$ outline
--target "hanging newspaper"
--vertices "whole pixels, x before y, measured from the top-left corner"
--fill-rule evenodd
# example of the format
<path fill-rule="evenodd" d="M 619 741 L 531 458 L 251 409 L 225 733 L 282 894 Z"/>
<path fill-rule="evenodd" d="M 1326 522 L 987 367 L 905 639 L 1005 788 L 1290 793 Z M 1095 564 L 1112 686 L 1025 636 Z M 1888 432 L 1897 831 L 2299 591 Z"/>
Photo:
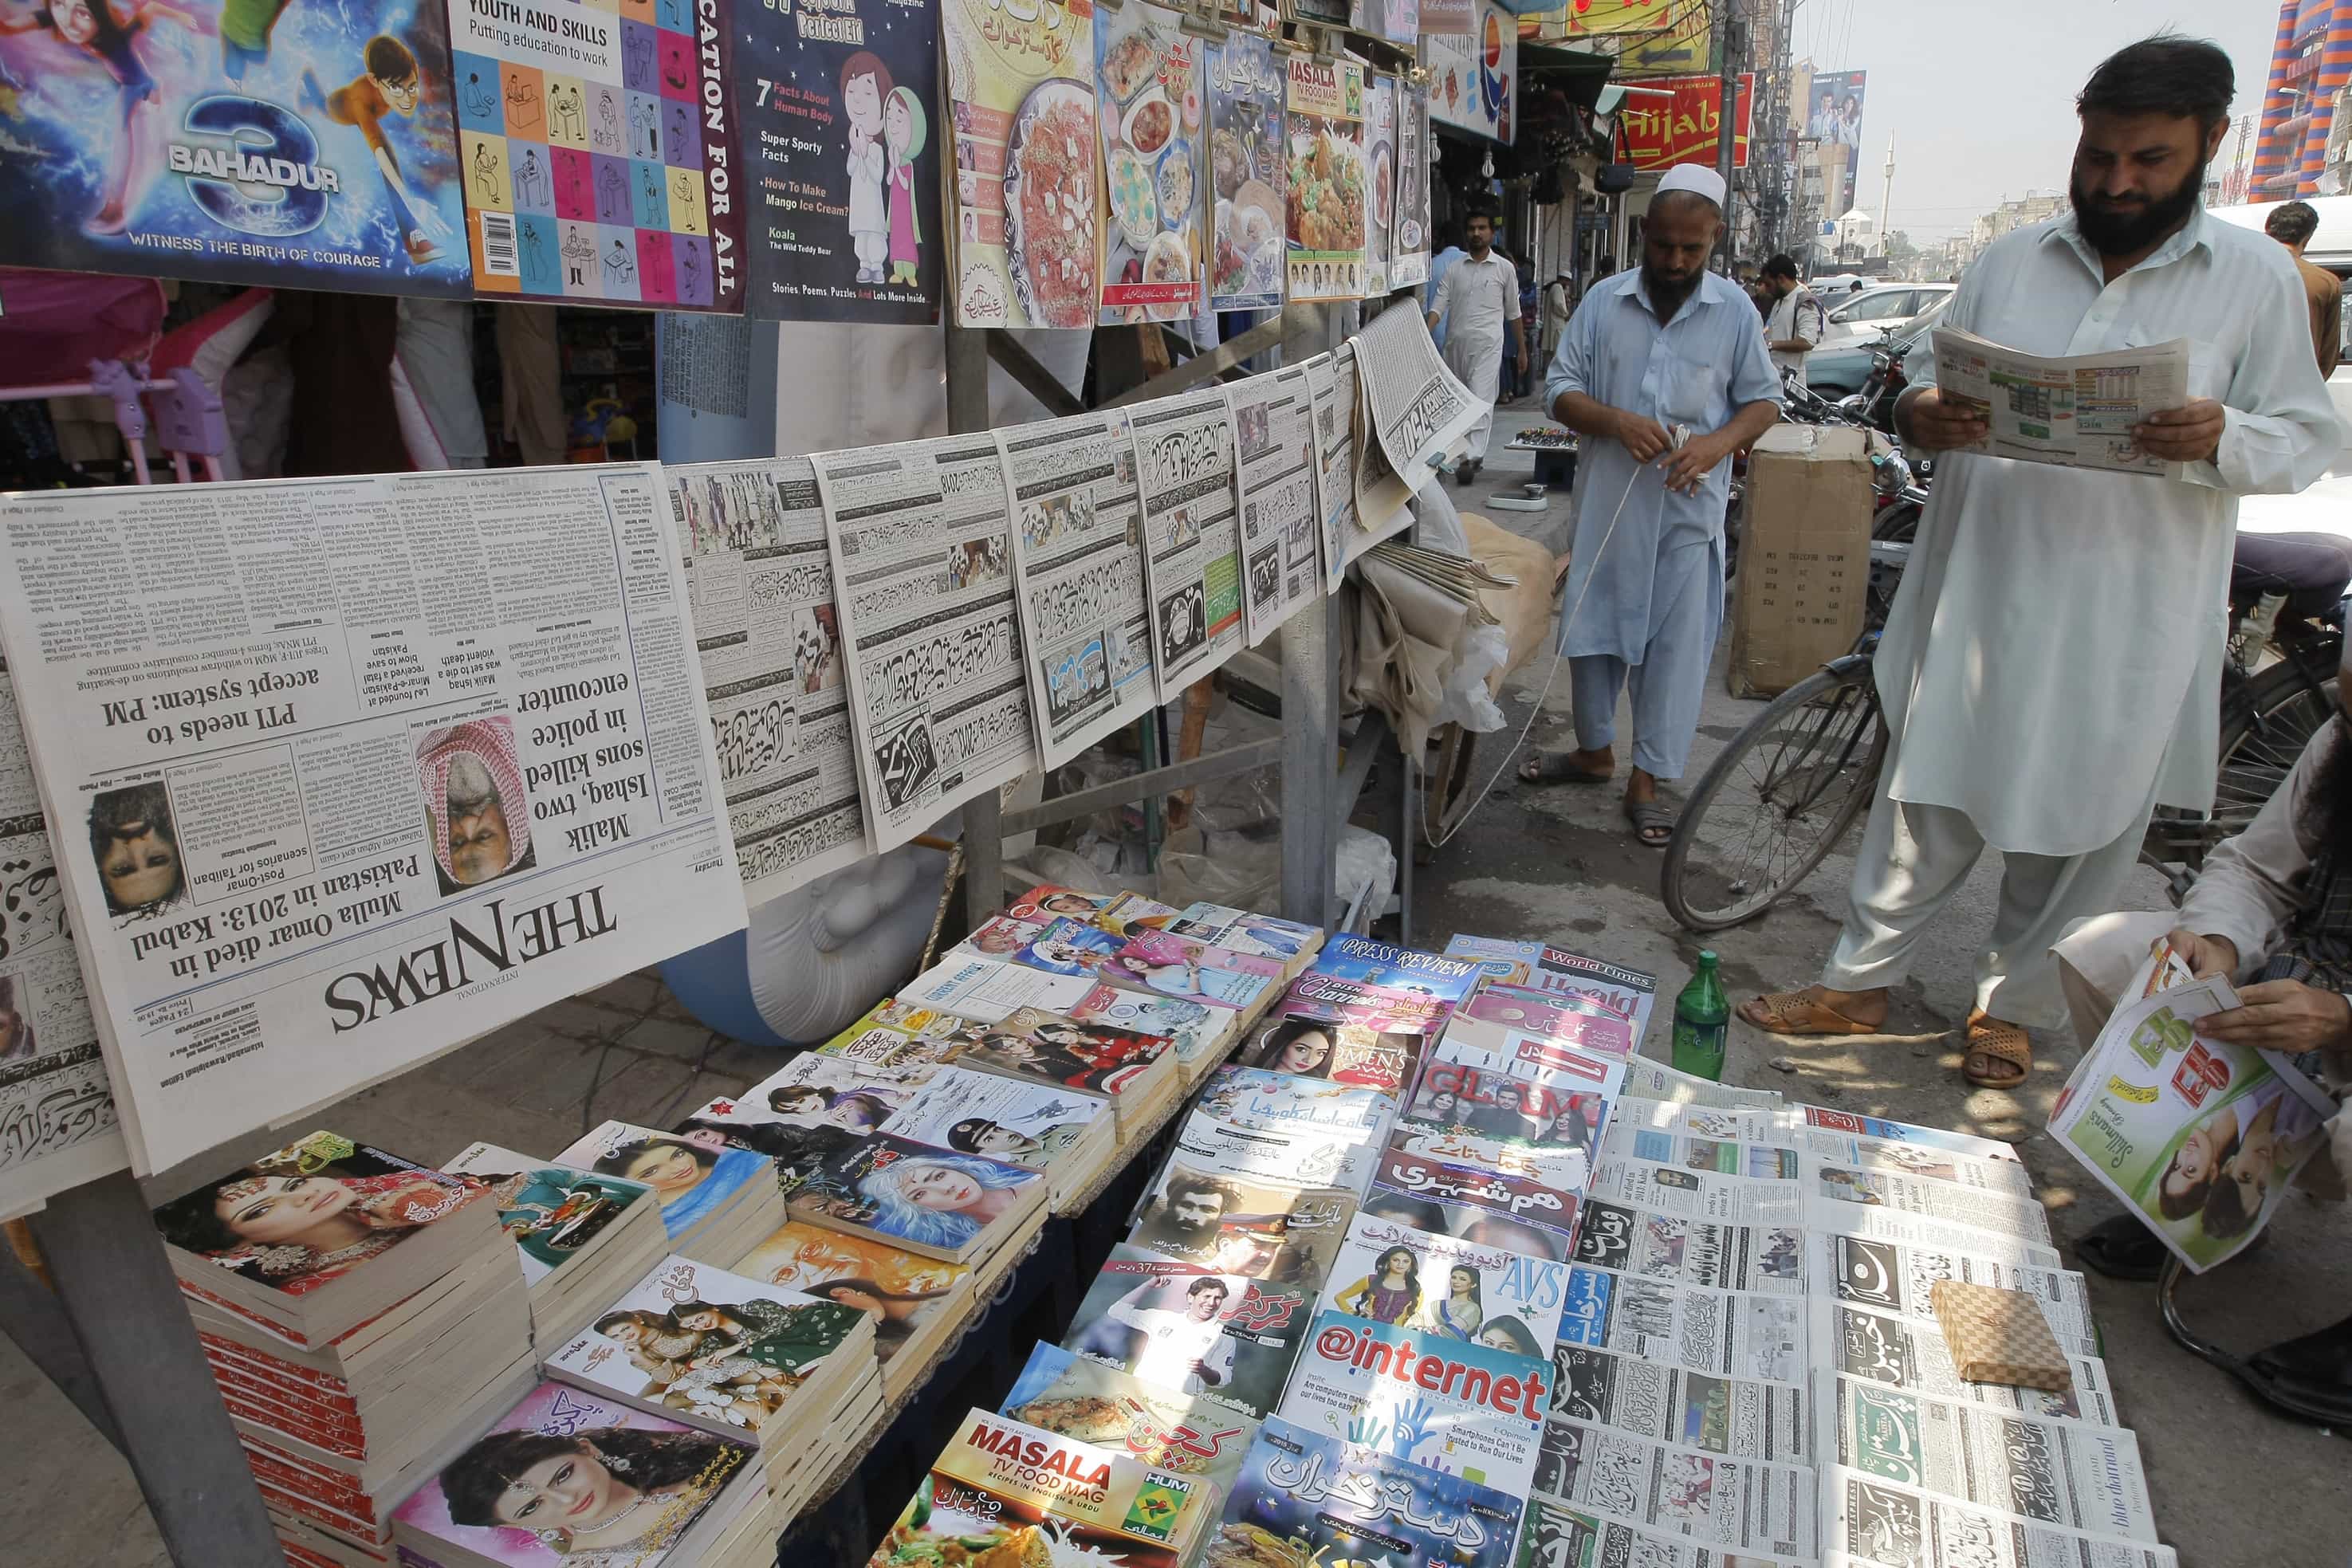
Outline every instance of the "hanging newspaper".
<path fill-rule="evenodd" d="M 872 852 L 849 715 L 824 513 L 812 464 L 805 456 L 779 459 L 677 465 L 665 468 L 687 580 L 711 730 L 747 901 L 756 906 Z"/>
<path fill-rule="evenodd" d="M 1247 642 L 1255 646 L 1300 605 L 1323 592 L 1318 564 L 1316 431 L 1311 383 L 1304 367 L 1291 366 L 1234 383 L 1228 391 L 1239 455 L 1241 547 Z"/>
<path fill-rule="evenodd" d="M 1534 1491 L 1573 1505 L 1598 1509 L 1732 1552 L 1759 1551 L 1810 1558 L 1815 1552 L 1815 1475 L 1809 1466 L 1730 1458 L 1710 1449 L 1654 1441 L 1557 1417 L 1546 1424 L 1534 1479 Z"/>
<path fill-rule="evenodd" d="M 2069 1353 L 2067 1359 L 2072 1387 L 2063 1391 L 2037 1390 L 2018 1385 L 1968 1382 L 1959 1377 L 1938 1324 L 1905 1319 L 1817 1295 L 1808 1299 L 1814 1343 L 1822 1347 L 1824 1371 L 1949 1400 L 1955 1399 L 2054 1420 L 2086 1422 L 2105 1427 L 2119 1425 L 2103 1361 Z"/>
<path fill-rule="evenodd" d="M 1357 531 L 1353 478 L 1357 378 L 1353 353 L 1319 355 L 1304 365 L 1313 400 L 1317 467 L 1317 486 L 1324 592 L 1336 594 L 1346 570 L 1348 537 Z"/>
<path fill-rule="evenodd" d="M 1691 1443 L 1733 1458 L 1804 1464 L 1813 1459 L 1809 1390 L 1801 1385 L 1715 1376 L 1600 1348 L 1562 1343 L 1555 1346 L 1552 1415 L 1661 1440 Z"/>
<path fill-rule="evenodd" d="M 1058 767 L 1120 724 L 1150 710 L 1156 703 L 1134 448 L 1124 412 L 1097 412 L 996 433 L 1013 508 L 1013 539 L 1024 652 L 1038 745 L 1045 767 Z"/>
<path fill-rule="evenodd" d="M 1832 1423 L 1823 1458 L 1874 1477 L 1888 1479 L 1973 1505 L 2012 1512 L 2037 1523 L 2157 1543 L 2144 1466 L 2135 1436 L 2128 1430 L 1997 1413 L 1974 1405 L 1927 1398 L 1866 1381 L 1824 1375 L 1818 1382 L 1834 1393 L 1822 1400 Z"/>
<path fill-rule="evenodd" d="M 2227 981 L 2214 977 L 2146 995 L 2144 983 L 2125 991 L 2141 998 L 2115 1012 L 2069 1078 L 2048 1124 L 2056 1140 L 2193 1271 L 2200 1272 L 2242 1251 L 2260 1234 L 2296 1174 L 2326 1140 L 2325 1120 L 2336 1113 L 2329 1098 L 2281 1056 L 2210 1039 L 2196 1031 L 2198 1019 L 2240 1005 Z"/>
<path fill-rule="evenodd" d="M 1008 513 L 1001 459 L 992 433 L 819 455 L 816 465 L 833 561 L 860 784 L 877 850 L 889 851 L 925 831 L 947 811 L 1036 768 L 1012 573 Z"/>
<path fill-rule="evenodd" d="M 30 1211 L 48 1196 L 121 1167 L 128 1158 L 79 963 L 72 943 L 66 903 L 4 658 L 0 660 L 0 1219 Z"/>
<path fill-rule="evenodd" d="M 1590 1510 L 1571 1507 L 1539 1496 L 1530 1500 L 1521 1526 L 1522 1563 L 1532 1568 L 1581 1568 L 1587 1564 L 1639 1564 L 1641 1568 L 1819 1568 L 1812 1559 L 1746 1552 L 1729 1555 L 1698 1543 L 1677 1530 L 1638 1523 Z"/>
<path fill-rule="evenodd" d="M 1433 475 L 1432 460 L 1446 455 L 1462 440 L 1486 407 L 1445 367 L 1421 312 L 1411 308 L 1383 310 L 1354 339 L 1373 432 L 1390 467 L 1412 490 L 1418 491 Z"/>
<path fill-rule="evenodd" d="M 2046 357 L 2011 350 L 1955 327 L 1943 327 L 1933 331 L 1937 387 L 1944 402 L 1972 408 L 1989 422 L 1987 437 L 1962 451 L 2086 469 L 2176 476 L 2186 466 L 2146 454 L 2137 445 L 2131 430 L 2153 413 L 2187 403 L 2190 346 L 2186 339 L 2103 353 Z"/>
<path fill-rule="evenodd" d="M 36 770 L 51 821 L 89 827 L 89 853 L 68 853 L 61 867 L 134 1168 L 150 1174 L 249 1130 L 286 1122 L 556 1000 L 740 927 L 745 917 L 688 637 L 686 586 L 651 464 L 18 495 L 1 501 L 0 620 Z"/>
<path fill-rule="evenodd" d="M 2053 1563 L 2090 1565 L 2094 1568 L 2178 1568 L 2179 1558 L 2171 1547 L 2131 1542 L 2107 1535 L 2044 1525 L 2011 1512 L 1986 1510 L 1873 1474 L 1826 1465 L 1821 1477 L 1821 1533 L 1826 1568 L 1938 1568 L 1964 1563 L 1971 1568 L 2036 1568 Z"/>
<path fill-rule="evenodd" d="M 1131 413 L 1154 639 L 1152 661 L 1160 702 L 1172 702 L 1195 680 L 1207 675 L 1244 645 L 1234 427 L 1223 386 L 1215 386 L 1141 405 Z"/>
<path fill-rule="evenodd" d="M 1351 476 L 1359 528 L 1345 536 L 1345 557 L 1349 564 L 1381 539 L 1404 530 L 1412 521 L 1407 507 L 1413 488 L 1393 470 L 1381 444 L 1373 435 L 1374 425 L 1369 401 L 1369 378 L 1360 372 L 1358 398 L 1354 417 L 1356 426 L 1355 464 Z M 1359 351 L 1352 339 L 1338 351 L 1351 358 Z"/>

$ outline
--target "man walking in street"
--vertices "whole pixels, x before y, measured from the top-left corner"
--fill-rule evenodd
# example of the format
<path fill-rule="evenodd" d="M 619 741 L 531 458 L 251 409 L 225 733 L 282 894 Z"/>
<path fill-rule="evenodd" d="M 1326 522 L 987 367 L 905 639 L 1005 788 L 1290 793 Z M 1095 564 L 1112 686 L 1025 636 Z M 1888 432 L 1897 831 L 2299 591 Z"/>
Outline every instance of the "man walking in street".
<path fill-rule="evenodd" d="M 2305 202 L 2293 201 L 2273 207 L 2266 215 L 2264 228 L 2269 236 L 2285 246 L 2294 258 L 2305 287 L 2315 349 L 2321 375 L 2328 378 L 2339 361 L 2342 344 L 2341 308 L 2343 286 L 2335 274 L 2305 259 L 2305 251 L 2318 225 L 2317 211 Z"/>
<path fill-rule="evenodd" d="M 1761 284 L 1772 302 L 1764 329 L 1775 371 L 1793 372 L 1796 386 L 1808 386 L 1806 365 L 1811 351 L 1826 340 L 1826 314 L 1819 301 L 1800 280 L 1798 266 L 1792 257 L 1783 253 L 1769 258 L 1762 270 Z"/>
<path fill-rule="evenodd" d="M 1516 271 L 1509 262 L 1492 252 L 1492 220 L 1488 214 L 1475 211 L 1465 222 L 1467 254 L 1452 267 L 1434 294 L 1427 320 L 1432 330 L 1445 326 L 1444 356 L 1448 367 L 1486 410 L 1469 431 L 1466 455 L 1457 469 L 1457 482 L 1465 486 L 1474 482 L 1486 456 L 1493 423 L 1493 407 L 1499 391 L 1504 343 L 1507 337 L 1511 357 L 1524 366 L 1526 355 Z"/>
<path fill-rule="evenodd" d="M 1559 642 L 1570 664 L 1577 749 L 1529 756 L 1518 775 L 1528 783 L 1607 784 L 1614 776 L 1614 724 L 1621 690 L 1631 687 L 1635 746 L 1622 806 L 1643 845 L 1662 849 L 1673 834 L 1674 814 L 1657 800 L 1656 784 L 1683 775 L 1724 605 L 1724 527 L 1731 456 L 1776 422 L 1780 393 L 1757 313 L 1737 285 L 1706 267 L 1721 232 L 1724 182 L 1713 170 L 1684 163 L 1666 172 L 1646 214 L 1641 267 L 1591 287 L 1557 348 L 1545 389 L 1553 419 L 1586 435 L 1575 489 L 1576 529 Z"/>
<path fill-rule="evenodd" d="M 1967 452 L 1989 429 L 1978 406 L 1945 397 L 1932 383 L 1932 351 L 1913 354 L 1896 422 L 1914 447 L 1946 453 L 1875 660 L 1889 747 L 1857 861 L 1844 927 L 1817 987 L 1750 999 L 1741 1015 L 1767 1030 L 1796 1035 L 1877 1033 L 1920 934 L 1990 845 L 2004 854 L 2003 884 L 1990 943 L 1979 957 L 1962 1071 L 1979 1087 L 2016 1088 L 2032 1065 L 2026 1029 L 2063 1019 L 2050 948 L 2073 920 L 2111 908 L 2156 804 L 2210 811 L 2217 767 L 2219 685 L 2238 496 L 2297 491 L 2323 474 L 2342 436 L 2312 356 L 2280 323 L 2302 317 L 2305 295 L 2289 256 L 2257 235 L 2209 218 L 2199 204 L 2204 172 L 2226 129 L 2233 83 L 2229 57 L 2211 44 L 2162 35 L 2123 48 L 2096 69 L 2076 100 L 2080 123 L 2065 214 L 1999 238 L 1969 269 L 1948 307 L 1948 324 L 2031 354 L 2087 354 L 2189 337 L 2198 344 L 2184 405 L 2154 413 L 2132 433 L 2142 453 L 2181 465 L 2166 477 L 2083 471 Z"/>
<path fill-rule="evenodd" d="M 1548 365 L 1572 315 L 1576 301 L 1575 287 L 1564 262 L 1554 279 L 1544 287 L 1541 304 L 1542 317 L 1539 350 Z"/>
<path fill-rule="evenodd" d="M 1423 299 L 1424 313 L 1433 308 L 1445 277 L 1465 254 L 1457 241 L 1455 230 L 1451 225 L 1436 233 L 1437 249 L 1432 259 L 1429 277 Z M 1446 340 L 1443 322 L 1432 330 L 1437 346 L 1443 350 Z"/>

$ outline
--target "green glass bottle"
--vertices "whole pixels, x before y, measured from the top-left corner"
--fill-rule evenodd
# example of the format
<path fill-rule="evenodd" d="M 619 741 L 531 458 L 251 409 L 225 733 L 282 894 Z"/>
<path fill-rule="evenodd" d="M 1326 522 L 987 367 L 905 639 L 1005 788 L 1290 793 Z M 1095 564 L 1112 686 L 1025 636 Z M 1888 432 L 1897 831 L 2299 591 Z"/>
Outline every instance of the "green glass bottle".
<path fill-rule="evenodd" d="M 1724 1066 L 1730 1009 L 1717 972 L 1718 957 L 1712 950 L 1699 953 L 1696 970 L 1676 998 L 1672 1040 L 1672 1065 L 1676 1071 L 1719 1082 Z"/>

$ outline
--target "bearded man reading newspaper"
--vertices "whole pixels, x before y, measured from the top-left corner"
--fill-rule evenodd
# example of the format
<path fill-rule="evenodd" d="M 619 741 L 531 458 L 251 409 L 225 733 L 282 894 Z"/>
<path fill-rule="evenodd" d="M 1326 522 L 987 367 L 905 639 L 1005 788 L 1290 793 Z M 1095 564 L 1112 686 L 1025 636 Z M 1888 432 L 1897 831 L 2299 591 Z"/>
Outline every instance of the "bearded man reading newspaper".
<path fill-rule="evenodd" d="M 1990 845 L 2004 855 L 2003 883 L 1990 944 L 1979 953 L 1962 1072 L 1979 1087 L 2015 1089 L 2032 1065 L 2026 1027 L 2054 1025 L 2063 1009 L 2048 949 L 2071 922 L 2111 907 L 2157 803 L 2210 812 L 2218 760 L 2218 698 L 2238 496 L 2299 491 L 2322 475 L 2344 436 L 2307 347 L 2303 287 L 2289 256 L 2262 235 L 2210 219 L 2198 202 L 2205 169 L 2226 131 L 2233 84 L 2229 57 L 2210 44 L 2162 35 L 2126 47 L 2098 67 L 2081 94 L 2069 213 L 1998 239 L 1962 277 L 1948 323 L 2032 355 L 2089 354 L 2189 339 L 2190 402 L 2153 414 L 2131 434 L 2142 452 L 2181 465 L 2176 478 L 2102 474 L 1958 451 L 1987 436 L 1986 421 L 1928 384 L 1906 392 L 1896 419 L 1913 445 L 1953 454 L 1942 464 L 1874 663 L 1890 747 L 1856 862 L 1848 913 L 1819 986 L 1749 999 L 1740 1014 L 1761 1029 L 1790 1035 L 1877 1033 L 1920 934 Z M 1913 353 L 1906 368 L 1933 381 L 1933 353 Z"/>
<path fill-rule="evenodd" d="M 2219 974 L 2235 981 L 2241 1007 L 2202 1019 L 2199 1030 L 2221 1040 L 2293 1055 L 2305 1075 L 2340 1094 L 2352 1079 L 2352 649 L 2338 676 L 2338 716 L 2315 732 L 2283 783 L 2243 831 L 2215 847 L 2178 912 L 2112 913 L 2074 925 L 2053 950 L 2074 1029 L 2087 1051 L 2155 943 L 2167 939 L 2200 977 Z M 2332 1326 L 2254 1354 L 2246 1364 L 2255 1391 L 2304 1416 L 2352 1422 L 2352 1316 Z M 2113 1278 L 2154 1280 L 2168 1253 L 2137 1218 L 2126 1213 L 2091 1228 L 2076 1248 L 2084 1264 Z M 2247 1178 L 2239 1154 L 2255 1141 L 2253 1128 L 2208 1148 L 2192 1137 L 2174 1162 L 2183 1182 L 2206 1190 Z M 2332 1169 L 2324 1154 L 2306 1166 L 2299 1184 L 2324 1196 L 2342 1197 L 2344 1173 L 2352 1172 L 2352 1121 L 2339 1113 L 2332 1124 Z"/>

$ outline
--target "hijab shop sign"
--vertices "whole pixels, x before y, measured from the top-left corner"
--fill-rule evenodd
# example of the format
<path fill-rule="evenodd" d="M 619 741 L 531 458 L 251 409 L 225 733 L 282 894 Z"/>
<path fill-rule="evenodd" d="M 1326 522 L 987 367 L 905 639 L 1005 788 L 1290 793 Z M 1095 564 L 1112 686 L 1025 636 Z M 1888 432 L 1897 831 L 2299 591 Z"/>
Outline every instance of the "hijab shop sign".
<path fill-rule="evenodd" d="M 1653 172 L 1685 163 L 1717 165 L 1720 135 L 1720 78 L 1714 76 L 1664 78 L 1641 84 L 1644 91 L 1629 96 L 1619 118 L 1626 159 L 1637 171 Z M 1738 76 L 1735 98 L 1733 167 L 1747 167 L 1755 78 L 1751 73 Z"/>

